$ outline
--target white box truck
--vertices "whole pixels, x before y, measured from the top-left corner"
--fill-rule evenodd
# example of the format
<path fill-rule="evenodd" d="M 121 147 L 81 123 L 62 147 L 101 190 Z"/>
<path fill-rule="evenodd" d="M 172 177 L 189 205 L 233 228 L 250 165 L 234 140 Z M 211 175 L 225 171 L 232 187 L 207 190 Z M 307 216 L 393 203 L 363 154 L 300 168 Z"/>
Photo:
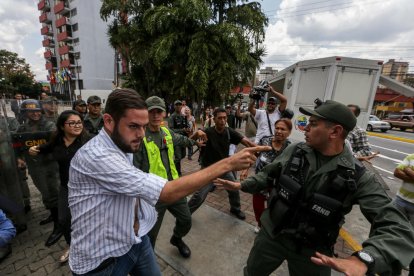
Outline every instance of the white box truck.
<path fill-rule="evenodd" d="M 292 120 L 294 127 L 292 132 L 291 139 L 301 141 L 304 139 L 303 128 L 307 125 L 308 117 L 299 112 L 299 107 L 303 106 L 312 108 L 315 106 L 314 101 L 317 97 L 323 101 L 328 100 L 334 100 L 346 104 L 356 104 L 361 107 L 361 113 L 358 119 L 358 124 L 361 128 L 365 129 L 367 125 L 381 73 L 382 61 L 333 56 L 325 58 L 301 61 L 296 63 L 277 73 L 275 77 L 269 80 L 270 85 L 278 92 L 282 92 L 287 98 L 287 107 L 293 110 L 295 114 Z"/>

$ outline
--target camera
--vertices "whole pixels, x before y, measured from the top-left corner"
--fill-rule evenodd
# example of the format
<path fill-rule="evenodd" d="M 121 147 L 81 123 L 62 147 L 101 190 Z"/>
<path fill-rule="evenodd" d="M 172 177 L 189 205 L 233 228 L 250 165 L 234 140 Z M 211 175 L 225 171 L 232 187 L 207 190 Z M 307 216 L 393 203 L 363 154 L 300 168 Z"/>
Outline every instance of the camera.
<path fill-rule="evenodd" d="M 269 87 L 269 83 L 265 80 L 262 80 L 259 84 L 258 86 L 254 86 L 252 90 L 249 95 L 249 97 L 255 100 L 259 100 L 268 92 L 267 88 Z"/>

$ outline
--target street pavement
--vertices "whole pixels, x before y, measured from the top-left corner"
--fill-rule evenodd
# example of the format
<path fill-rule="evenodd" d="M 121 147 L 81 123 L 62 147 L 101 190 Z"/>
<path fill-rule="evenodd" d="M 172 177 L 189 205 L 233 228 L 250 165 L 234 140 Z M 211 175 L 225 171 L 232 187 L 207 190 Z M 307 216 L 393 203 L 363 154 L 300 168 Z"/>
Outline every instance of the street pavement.
<path fill-rule="evenodd" d="M 167 211 L 157 242 L 155 250 L 163 275 L 243 275 L 242 271 L 253 243 L 255 236 L 253 229 L 256 224 L 252 206 L 252 195 L 241 192 L 241 208 L 246 214 L 246 221 L 241 221 L 230 214 L 230 208 L 226 191 L 217 189 L 209 194 L 204 204 L 193 215 L 193 225 L 191 231 L 184 239 L 193 252 L 189 259 L 185 259 L 180 256 L 177 249 L 168 243 L 170 239 L 174 225 L 174 219 Z M 28 230 L 20 234 L 12 242 L 13 254 L 0 264 L 0 275 L 71 275 L 67 264 L 60 265 L 57 261 L 66 245 L 63 238 L 56 244 L 49 248 L 44 246 L 45 241 L 52 230 L 53 224 L 40 226 L 39 221 L 48 215 L 41 202 L 40 194 L 30 180 L 29 184 L 32 197 L 32 211 L 27 214 Z M 335 250 L 339 257 L 345 257 L 350 255 L 358 244 L 348 244 L 349 240 L 353 240 L 351 235 L 351 239 L 345 240 L 339 237 L 335 246 Z M 198 151 L 190 161 L 186 157 L 182 162 L 183 174 L 188 174 L 199 170 Z M 283 276 L 288 275 L 286 263 L 271 275 L 278 275 Z M 334 271 L 332 275 L 342 275 Z M 355 239 L 360 240 L 361 236 Z"/>

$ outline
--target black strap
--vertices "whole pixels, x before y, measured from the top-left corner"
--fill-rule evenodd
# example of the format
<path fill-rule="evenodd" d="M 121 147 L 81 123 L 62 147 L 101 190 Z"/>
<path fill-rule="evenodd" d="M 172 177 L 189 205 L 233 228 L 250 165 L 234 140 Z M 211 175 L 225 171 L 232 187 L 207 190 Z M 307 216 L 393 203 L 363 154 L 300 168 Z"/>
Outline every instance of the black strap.
<path fill-rule="evenodd" d="M 269 116 L 267 111 L 266 110 L 267 119 L 269 130 L 271 135 L 273 135 L 273 134 L 270 122 Z"/>

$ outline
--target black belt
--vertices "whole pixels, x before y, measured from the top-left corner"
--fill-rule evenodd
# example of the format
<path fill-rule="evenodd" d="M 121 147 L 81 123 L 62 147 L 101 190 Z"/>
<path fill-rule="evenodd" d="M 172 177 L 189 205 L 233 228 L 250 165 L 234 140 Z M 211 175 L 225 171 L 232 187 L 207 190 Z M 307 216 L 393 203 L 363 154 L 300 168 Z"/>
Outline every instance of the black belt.
<path fill-rule="evenodd" d="M 114 263 L 116 258 L 115 257 L 111 257 L 107 259 L 102 262 L 98 267 L 88 273 L 96 273 L 101 271 L 105 269 L 113 263 Z"/>

